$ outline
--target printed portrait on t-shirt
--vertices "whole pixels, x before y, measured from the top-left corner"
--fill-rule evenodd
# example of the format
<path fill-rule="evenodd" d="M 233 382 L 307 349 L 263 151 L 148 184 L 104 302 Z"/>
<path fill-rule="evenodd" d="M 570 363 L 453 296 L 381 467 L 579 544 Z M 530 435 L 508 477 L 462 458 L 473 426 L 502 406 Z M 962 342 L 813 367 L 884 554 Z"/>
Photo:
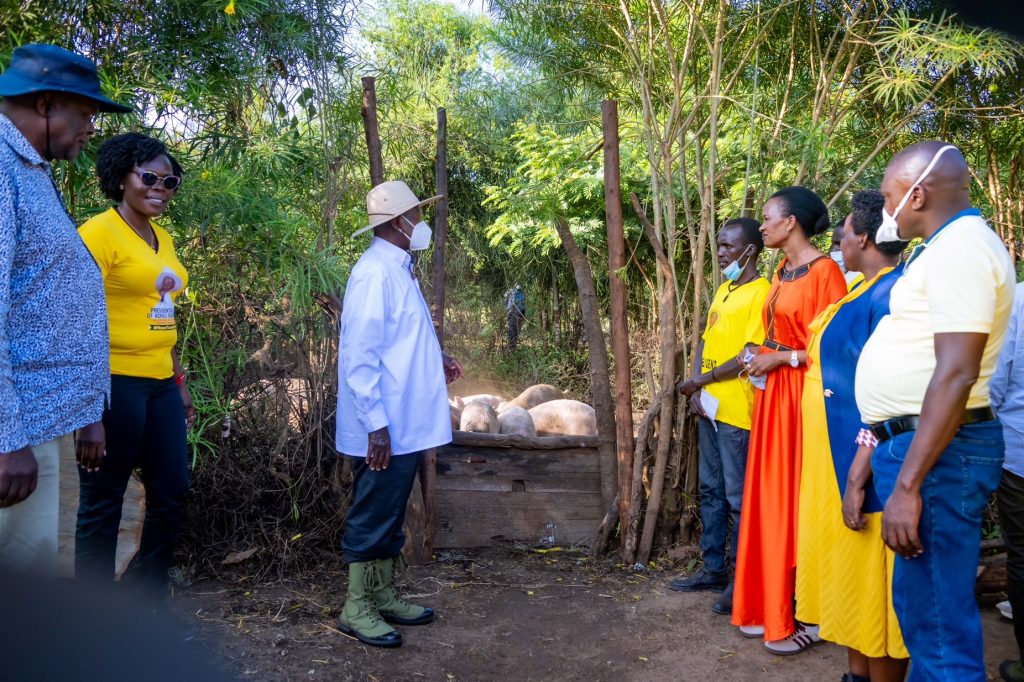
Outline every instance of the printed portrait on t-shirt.
<path fill-rule="evenodd" d="M 160 298 L 159 302 L 152 308 L 148 316 L 153 322 L 149 329 L 156 331 L 167 331 L 175 329 L 173 294 L 181 290 L 183 286 L 183 281 L 172 269 L 165 267 L 157 276 L 154 286 Z"/>

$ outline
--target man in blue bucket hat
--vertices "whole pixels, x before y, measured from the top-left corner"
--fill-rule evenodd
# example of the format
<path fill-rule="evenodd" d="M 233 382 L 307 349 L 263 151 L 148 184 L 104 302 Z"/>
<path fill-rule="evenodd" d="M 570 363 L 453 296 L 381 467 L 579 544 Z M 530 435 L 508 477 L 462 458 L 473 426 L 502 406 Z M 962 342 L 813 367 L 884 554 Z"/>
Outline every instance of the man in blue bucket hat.
<path fill-rule="evenodd" d="M 0 566 L 14 570 L 53 573 L 56 566 L 58 525 L 59 465 L 62 454 L 74 449 L 80 467 L 97 468 L 103 455 L 104 435 L 99 423 L 109 387 L 109 351 L 103 282 L 98 267 L 79 237 L 51 173 L 50 161 L 75 159 L 95 132 L 93 121 L 97 113 L 131 111 L 103 95 L 95 64 L 84 57 L 54 45 L 30 44 L 16 48 L 7 69 L 0 76 L 0 403 Z"/>

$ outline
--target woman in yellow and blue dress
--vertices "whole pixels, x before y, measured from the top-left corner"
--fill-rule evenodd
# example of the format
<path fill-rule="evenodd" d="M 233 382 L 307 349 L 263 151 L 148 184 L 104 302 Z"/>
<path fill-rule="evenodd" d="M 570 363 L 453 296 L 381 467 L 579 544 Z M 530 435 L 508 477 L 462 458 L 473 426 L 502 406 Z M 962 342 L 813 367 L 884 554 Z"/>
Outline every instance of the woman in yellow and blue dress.
<path fill-rule="evenodd" d="M 873 189 L 855 194 L 840 246 L 847 268 L 863 273 L 865 280 L 811 323 L 812 338 L 808 348 L 808 364 L 802 400 L 803 454 L 797 538 L 797 619 L 819 624 L 821 638 L 847 647 L 850 670 L 843 682 L 884 682 L 904 679 L 908 657 L 891 600 L 893 555 L 881 538 L 881 503 L 870 482 L 870 449 L 858 447 L 865 436 L 854 393 L 854 375 L 860 353 L 878 322 L 889 313 L 889 294 L 901 271 L 899 260 L 904 243 L 876 243 L 874 237 L 881 222 L 884 197 Z M 844 494 L 849 507 L 857 510 L 849 515 L 853 530 L 844 523 Z"/>

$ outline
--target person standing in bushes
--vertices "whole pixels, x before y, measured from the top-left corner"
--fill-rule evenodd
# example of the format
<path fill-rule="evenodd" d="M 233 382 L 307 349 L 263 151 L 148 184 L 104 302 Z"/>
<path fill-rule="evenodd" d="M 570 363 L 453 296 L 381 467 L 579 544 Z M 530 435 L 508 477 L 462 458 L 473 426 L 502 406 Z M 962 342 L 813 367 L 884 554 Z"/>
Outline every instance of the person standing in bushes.
<path fill-rule="evenodd" d="M 0 237 L 0 501 L 0 567 L 51 575 L 56 571 L 58 543 L 59 462 L 65 455 L 70 458 L 77 429 L 77 457 L 103 454 L 103 431 L 96 426 L 109 390 L 108 341 L 103 283 L 99 272 L 77 232 L 52 175 L 53 160 L 75 160 L 95 132 L 94 119 L 98 112 L 127 112 L 131 110 L 103 96 L 95 64 L 87 58 L 54 45 L 30 44 L 15 48 L 9 67 L 0 77 Z"/>
<path fill-rule="evenodd" d="M 521 328 L 526 316 L 526 298 L 521 286 L 517 283 L 505 293 L 505 304 L 508 329 L 508 350 L 513 351 L 517 347 Z"/>
<path fill-rule="evenodd" d="M 90 219 L 78 230 L 102 272 L 107 299 L 110 342 L 111 400 L 101 419 L 107 440 L 105 456 L 83 462 L 80 472 L 80 500 L 76 530 L 75 561 L 77 579 L 110 585 L 114 579 L 117 540 L 125 491 L 133 470 L 140 468 L 146 495 L 145 515 L 139 552 L 125 577 L 148 600 L 157 605 L 166 592 L 170 564 L 185 512 L 185 499 L 189 484 L 187 432 L 196 415 L 175 347 L 178 339 L 174 301 L 188 283 L 188 273 L 177 257 L 171 235 L 153 221 L 162 215 L 180 187 L 182 170 L 161 141 L 134 132 L 112 137 L 100 147 L 95 164 L 101 190 L 116 205 Z"/>
<path fill-rule="evenodd" d="M 694 360 L 694 373 L 676 388 L 689 398 L 691 411 L 698 417 L 700 500 L 702 525 L 701 548 L 704 565 L 695 575 L 670 581 L 671 589 L 682 592 L 705 591 L 724 592 L 712 605 L 712 610 L 723 615 L 731 615 L 733 586 L 728 571 L 735 566 L 747 454 L 755 389 L 749 381 L 738 376 L 744 368 L 740 357 L 746 349 L 756 349 L 764 342 L 765 334 L 762 311 L 771 284 L 757 272 L 757 260 L 764 246 L 759 223 L 750 217 L 726 221 L 718 236 L 718 260 L 725 280 L 716 293 L 708 314 L 708 321 Z M 701 402 L 702 390 L 717 400 L 717 413 L 707 415 Z"/>
<path fill-rule="evenodd" d="M 338 621 L 341 632 L 372 646 L 397 647 L 403 642 L 400 634 L 387 624 L 420 625 L 434 621 L 434 611 L 400 599 L 393 581 L 402 564 L 403 528 L 406 507 L 423 451 L 451 442 L 451 420 L 446 386 L 464 374 L 458 361 L 442 353 L 427 306 L 415 275 L 412 254 L 430 246 L 431 230 L 421 218 L 421 208 L 442 197 L 435 196 L 421 202 L 403 181 L 392 181 L 374 187 L 366 197 L 370 225 L 355 232 L 353 236 L 372 230 L 375 236 L 351 272 L 346 288 L 340 323 L 336 449 L 353 461 L 353 489 L 341 545 L 349 568 L 348 593 Z"/>

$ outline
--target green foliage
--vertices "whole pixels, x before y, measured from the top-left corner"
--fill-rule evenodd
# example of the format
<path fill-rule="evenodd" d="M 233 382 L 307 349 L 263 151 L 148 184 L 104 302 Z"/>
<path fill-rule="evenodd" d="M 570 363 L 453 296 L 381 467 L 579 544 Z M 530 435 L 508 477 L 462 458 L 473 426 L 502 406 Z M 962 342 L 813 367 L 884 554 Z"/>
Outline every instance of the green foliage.
<path fill-rule="evenodd" d="M 490 356 L 490 363 L 485 365 L 510 386 L 518 388 L 525 388 L 535 384 L 546 383 L 554 385 L 567 392 L 568 397 L 590 403 L 591 391 L 589 381 L 589 353 L 578 347 L 566 347 L 543 341 L 539 344 L 531 343 L 519 345 L 514 352 L 497 354 Z"/>

